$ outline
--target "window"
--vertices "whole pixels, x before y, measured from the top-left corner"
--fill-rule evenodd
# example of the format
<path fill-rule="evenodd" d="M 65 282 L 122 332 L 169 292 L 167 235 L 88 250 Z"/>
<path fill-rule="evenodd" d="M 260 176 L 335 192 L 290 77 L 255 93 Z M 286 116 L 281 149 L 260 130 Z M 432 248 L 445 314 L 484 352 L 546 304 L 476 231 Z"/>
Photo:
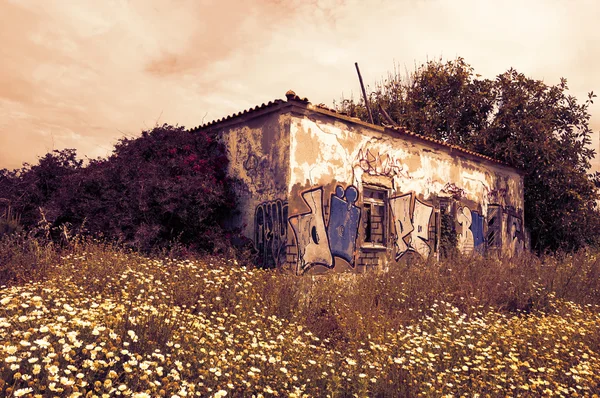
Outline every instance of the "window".
<path fill-rule="evenodd" d="M 386 247 L 387 221 L 387 190 L 383 189 L 379 189 L 372 187 L 363 187 L 363 216 L 362 214 L 364 243 L 368 246 L 379 246 Z"/>
<path fill-rule="evenodd" d="M 491 249 L 496 248 L 500 248 L 502 245 L 502 208 L 497 205 L 489 205 L 487 215 L 487 247 Z"/>
<path fill-rule="evenodd" d="M 440 227 L 440 215 L 439 210 L 435 210 L 433 214 L 434 214 L 434 222 L 429 224 L 429 236 L 428 236 L 432 252 L 438 252 L 439 248 L 439 236 L 438 232 Z"/>

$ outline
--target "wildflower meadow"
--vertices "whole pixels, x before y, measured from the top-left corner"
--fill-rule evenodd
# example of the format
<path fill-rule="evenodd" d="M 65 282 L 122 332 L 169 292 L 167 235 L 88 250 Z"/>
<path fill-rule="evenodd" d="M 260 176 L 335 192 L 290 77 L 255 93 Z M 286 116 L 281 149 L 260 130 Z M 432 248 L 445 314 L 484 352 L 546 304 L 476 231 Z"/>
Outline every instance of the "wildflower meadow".
<path fill-rule="evenodd" d="M 530 256 L 505 261 L 489 258 L 455 259 L 438 263 L 393 264 L 386 271 L 374 270 L 358 275 L 297 276 L 253 268 L 251 264 L 222 257 L 175 259 L 167 255 L 146 257 L 105 244 L 88 242 L 59 250 L 5 239 L 2 250 L 13 253 L 0 271 L 8 276 L 0 290 L 0 395 L 8 397 L 186 397 L 195 396 L 318 397 L 373 396 L 377 397 L 542 396 L 557 397 L 597 396 L 600 392 L 600 260 L 595 253 L 583 252 L 570 256 L 539 258 Z"/>

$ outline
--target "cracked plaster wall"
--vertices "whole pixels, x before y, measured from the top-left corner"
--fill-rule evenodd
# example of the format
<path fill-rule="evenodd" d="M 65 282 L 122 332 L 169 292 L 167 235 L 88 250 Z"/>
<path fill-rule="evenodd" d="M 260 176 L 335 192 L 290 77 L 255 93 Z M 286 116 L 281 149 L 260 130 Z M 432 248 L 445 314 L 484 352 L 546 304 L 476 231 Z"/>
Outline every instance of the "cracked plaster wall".
<path fill-rule="evenodd" d="M 463 217 L 488 216 L 488 208 L 511 209 L 501 214 L 502 250 L 516 253 L 524 247 L 522 234 L 509 231 L 512 220 L 522 220 L 523 198 L 523 179 L 514 169 L 466 154 L 442 145 L 426 142 L 411 136 L 373 128 L 309 110 L 275 111 L 221 128 L 221 138 L 226 146 L 229 158 L 229 175 L 238 180 L 236 190 L 240 201 L 238 213 L 230 226 L 241 227 L 244 235 L 253 240 L 265 267 L 286 267 L 299 273 L 355 269 L 376 265 L 384 265 L 407 252 L 422 255 L 437 253 L 440 228 L 440 210 L 444 200 L 450 200 L 457 234 L 473 251 L 479 244 Z M 365 249 L 365 229 L 351 213 L 363 208 L 363 189 L 365 184 L 383 187 L 389 191 L 390 213 L 392 200 L 408 194 L 421 204 L 421 215 L 431 214 L 430 218 L 419 220 L 414 216 L 415 233 L 410 236 L 398 232 L 402 220 L 389 220 L 385 240 L 380 248 Z M 357 235 L 356 241 L 335 241 L 331 219 L 338 228 L 353 226 Z M 349 213 L 340 213 L 340 202 Z M 432 227 L 428 238 L 422 238 L 427 230 Z M 468 207 L 473 213 L 464 213 Z"/>
<path fill-rule="evenodd" d="M 289 190 L 291 199 L 298 192 L 309 187 L 329 185 L 333 179 L 338 183 L 357 186 L 360 190 L 365 175 L 382 177 L 390 182 L 394 191 L 401 193 L 414 192 L 416 196 L 426 201 L 451 189 L 460 190 L 463 200 L 477 205 L 482 213 L 486 215 L 488 205 L 493 204 L 523 210 L 523 180 L 515 170 L 480 159 L 472 159 L 456 150 L 434 144 L 425 143 L 413 137 L 401 135 L 393 136 L 387 133 L 317 115 L 313 117 L 293 117 L 290 126 L 290 169 Z"/>
<path fill-rule="evenodd" d="M 262 203 L 279 199 L 286 200 L 289 180 L 289 130 L 290 114 L 270 113 L 235 125 L 221 130 L 221 138 L 226 147 L 229 159 L 228 174 L 237 180 L 236 189 L 240 202 L 238 208 L 240 213 L 231 222 L 232 226 L 241 227 L 244 235 L 252 239 L 254 235 L 254 225 L 255 209 Z"/>

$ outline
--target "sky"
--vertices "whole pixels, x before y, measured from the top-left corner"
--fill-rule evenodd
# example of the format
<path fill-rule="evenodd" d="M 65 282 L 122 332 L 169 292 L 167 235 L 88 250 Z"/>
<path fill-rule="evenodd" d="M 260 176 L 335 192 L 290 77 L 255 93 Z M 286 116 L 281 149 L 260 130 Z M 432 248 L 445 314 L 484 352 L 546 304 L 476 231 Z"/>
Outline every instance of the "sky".
<path fill-rule="evenodd" d="M 556 85 L 562 76 L 568 80 L 569 92 L 583 102 L 590 90 L 600 93 L 600 75 L 595 64 L 600 58 L 600 1 L 587 1 L 383 0 L 346 1 L 342 0 L 269 0 L 248 2 L 195 0 L 0 0 L 0 168 L 16 168 L 54 149 L 75 148 L 81 158 L 107 157 L 120 137 L 137 137 L 143 131 L 163 122 L 190 128 L 284 96 L 289 89 L 317 104 L 331 105 L 342 96 L 358 98 L 361 92 L 353 62 L 358 62 L 366 85 L 372 86 L 397 65 L 410 70 L 429 59 L 463 57 L 483 78 L 492 78 L 512 67 L 529 76 Z M 600 99 L 590 107 L 594 148 L 599 151 Z M 594 161 L 593 169 L 600 170 L 600 159 Z"/>

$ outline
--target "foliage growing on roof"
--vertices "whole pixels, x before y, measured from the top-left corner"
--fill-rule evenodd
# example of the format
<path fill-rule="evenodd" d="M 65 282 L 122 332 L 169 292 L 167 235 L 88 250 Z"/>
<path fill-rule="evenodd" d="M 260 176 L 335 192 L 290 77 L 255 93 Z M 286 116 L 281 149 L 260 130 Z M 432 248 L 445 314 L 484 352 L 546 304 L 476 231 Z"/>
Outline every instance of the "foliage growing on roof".
<path fill-rule="evenodd" d="M 377 83 L 369 96 L 375 124 L 395 124 L 410 131 L 489 156 L 525 172 L 525 221 L 531 233 L 532 246 L 539 251 L 563 249 L 572 250 L 588 244 L 597 244 L 600 233 L 600 216 L 596 204 L 598 194 L 595 185 L 600 183 L 600 176 L 589 174 L 590 163 L 595 151 L 590 148 L 591 136 L 589 107 L 595 95 L 591 92 L 585 102 L 579 104 L 575 97 L 569 94 L 566 80 L 562 78 L 558 85 L 549 85 L 511 69 L 492 80 L 481 78 L 461 57 L 451 61 L 433 60 L 421 65 L 412 73 L 402 76 L 397 68 L 382 81 Z M 367 121 L 368 114 L 363 100 L 357 101 L 342 98 L 336 109 Z"/>

